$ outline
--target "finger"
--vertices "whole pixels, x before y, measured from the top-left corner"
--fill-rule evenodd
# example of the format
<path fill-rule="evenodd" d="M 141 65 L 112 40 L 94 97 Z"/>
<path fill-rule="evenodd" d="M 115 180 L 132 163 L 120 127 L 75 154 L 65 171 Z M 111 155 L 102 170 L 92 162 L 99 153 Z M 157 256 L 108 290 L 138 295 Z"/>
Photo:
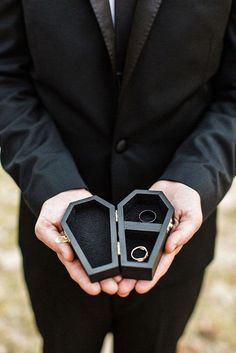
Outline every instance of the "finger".
<path fill-rule="evenodd" d="M 153 278 L 151 281 L 141 280 L 137 281 L 136 285 L 135 286 L 135 291 L 136 289 L 137 293 L 142 294 L 146 293 L 153 288 L 160 279 L 166 273 L 174 259 L 174 258 L 176 254 L 175 252 L 171 254 L 167 254 L 165 253 L 163 254 L 159 263 L 157 269 Z M 180 250 L 178 249 L 176 249 L 176 252 Z"/>
<path fill-rule="evenodd" d="M 98 295 L 101 291 L 101 287 L 99 283 L 98 282 L 94 283 L 92 283 L 86 273 L 77 259 L 72 262 L 67 261 L 59 254 L 58 256 L 59 258 L 66 268 L 72 279 L 79 284 L 80 287 L 88 294 L 93 296 Z"/>
<path fill-rule="evenodd" d="M 113 295 L 117 293 L 118 289 L 118 285 L 114 279 L 110 278 L 108 279 L 102 280 L 100 283 L 102 291 L 110 295 Z"/>
<path fill-rule="evenodd" d="M 198 224 L 196 224 L 191 218 L 186 220 L 181 220 L 179 224 L 175 230 L 171 233 L 167 239 L 165 247 L 165 251 L 168 253 L 172 253 L 173 252 L 179 247 L 184 245 L 191 239 L 198 229 Z"/>
<path fill-rule="evenodd" d="M 120 283 L 122 279 L 122 276 L 118 275 L 112 278 L 114 279 L 116 283 Z"/>
<path fill-rule="evenodd" d="M 137 280 L 129 279 L 122 279 L 122 280 L 119 284 L 119 286 L 117 294 L 121 297 L 127 297 L 133 289 L 134 289 L 137 282 Z"/>
<path fill-rule="evenodd" d="M 61 235 L 58 231 L 56 227 L 51 224 L 47 219 L 43 218 L 39 218 L 36 224 L 35 229 L 35 233 L 38 239 L 44 243 L 44 244 L 57 253 L 61 254 L 67 261 L 73 261 L 74 257 L 74 254 L 72 249 L 69 244 L 65 243 L 56 243 L 56 241 L 57 237 Z"/>

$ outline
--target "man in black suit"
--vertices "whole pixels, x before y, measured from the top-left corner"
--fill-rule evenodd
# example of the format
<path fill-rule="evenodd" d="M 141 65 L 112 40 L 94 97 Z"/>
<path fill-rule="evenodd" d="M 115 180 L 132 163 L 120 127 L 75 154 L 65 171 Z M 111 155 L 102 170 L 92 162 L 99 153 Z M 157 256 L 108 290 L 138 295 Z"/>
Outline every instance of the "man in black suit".
<path fill-rule="evenodd" d="M 193 309 L 200 289 L 205 268 L 213 258 L 216 229 L 216 207 L 229 188 L 235 172 L 236 120 L 236 0 L 193 1 L 156 0 L 116 1 L 117 11 L 114 29 L 108 0 L 72 0 L 68 1 L 42 0 L 0 0 L 0 120 L 1 158 L 3 166 L 16 181 L 22 192 L 19 227 L 20 231 L 20 245 L 23 256 L 25 276 L 38 326 L 44 340 L 44 353 L 98 353 L 105 335 L 109 330 L 114 333 L 115 353 L 174 353 L 179 338 Z M 165 247 L 165 251 L 152 281 L 138 281 L 117 277 L 91 284 L 68 244 L 58 244 L 54 241 L 61 232 L 60 219 L 69 202 L 96 194 L 115 204 L 135 188 L 163 191 L 175 207 L 175 225 Z M 34 237 L 34 226 L 38 239 Z"/>

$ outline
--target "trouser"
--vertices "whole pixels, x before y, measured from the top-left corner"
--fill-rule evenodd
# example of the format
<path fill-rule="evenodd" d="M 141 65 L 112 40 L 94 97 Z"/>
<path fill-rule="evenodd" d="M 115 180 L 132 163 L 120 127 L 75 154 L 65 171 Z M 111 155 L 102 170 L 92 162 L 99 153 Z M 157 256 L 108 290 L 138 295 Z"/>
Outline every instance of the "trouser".
<path fill-rule="evenodd" d="M 43 353 L 99 353 L 105 336 L 108 332 L 112 332 L 114 336 L 114 353 L 176 353 L 176 345 L 194 308 L 201 286 L 203 278 L 202 272 L 185 281 L 179 282 L 159 289 L 158 285 L 145 295 L 139 295 L 133 291 L 127 298 L 121 298 L 116 295 L 110 296 L 103 293 L 95 297 L 90 296 L 83 292 L 77 284 L 72 281 L 62 265 L 59 271 L 45 271 L 44 266 L 39 266 L 24 264 L 25 276 L 38 327 L 43 339 L 44 344 Z"/>

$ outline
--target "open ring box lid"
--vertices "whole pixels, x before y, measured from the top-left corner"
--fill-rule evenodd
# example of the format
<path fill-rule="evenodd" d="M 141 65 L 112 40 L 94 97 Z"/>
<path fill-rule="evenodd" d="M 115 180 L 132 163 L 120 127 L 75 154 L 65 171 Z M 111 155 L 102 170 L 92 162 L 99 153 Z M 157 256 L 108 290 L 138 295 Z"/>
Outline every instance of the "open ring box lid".
<path fill-rule="evenodd" d="M 125 278 L 151 280 L 159 262 L 166 239 L 170 231 L 172 224 L 174 209 L 172 205 L 161 191 L 143 190 L 137 189 L 132 192 L 119 203 L 116 210 L 114 205 L 95 195 L 81 200 L 70 203 L 62 219 L 61 224 L 65 234 L 68 238 L 71 245 L 92 282 L 100 281 L 107 278 L 120 274 Z M 144 246 L 148 252 L 148 257 L 142 262 L 138 262 L 131 257 L 131 253 L 133 249 L 140 246 Z M 147 220 L 144 212 L 140 220 L 139 215 L 143 210 L 154 211 L 146 213 Z M 142 250 L 136 250 L 135 257 L 141 257 L 145 254 L 137 253 Z M 147 218 L 155 212 L 156 216 L 155 220 Z"/>

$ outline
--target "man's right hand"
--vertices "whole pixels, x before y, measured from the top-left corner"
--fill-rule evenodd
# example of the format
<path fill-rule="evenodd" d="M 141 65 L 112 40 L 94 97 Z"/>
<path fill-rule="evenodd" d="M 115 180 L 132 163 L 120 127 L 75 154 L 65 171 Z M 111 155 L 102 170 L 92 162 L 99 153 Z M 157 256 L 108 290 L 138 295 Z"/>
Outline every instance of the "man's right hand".
<path fill-rule="evenodd" d="M 102 290 L 108 294 L 115 294 L 118 290 L 118 284 L 121 279 L 120 276 L 113 278 L 106 279 L 100 282 L 91 283 L 79 260 L 75 258 L 74 253 L 70 245 L 66 243 L 57 244 L 55 240 L 60 235 L 62 235 L 62 229 L 60 223 L 65 211 L 69 204 L 71 202 L 92 196 L 90 192 L 85 189 L 76 189 L 63 192 L 49 199 L 43 205 L 35 227 L 35 233 L 38 239 L 54 251 L 56 252 L 58 257 L 66 268 L 71 278 L 80 285 L 83 290 L 90 295 L 98 295 Z"/>

